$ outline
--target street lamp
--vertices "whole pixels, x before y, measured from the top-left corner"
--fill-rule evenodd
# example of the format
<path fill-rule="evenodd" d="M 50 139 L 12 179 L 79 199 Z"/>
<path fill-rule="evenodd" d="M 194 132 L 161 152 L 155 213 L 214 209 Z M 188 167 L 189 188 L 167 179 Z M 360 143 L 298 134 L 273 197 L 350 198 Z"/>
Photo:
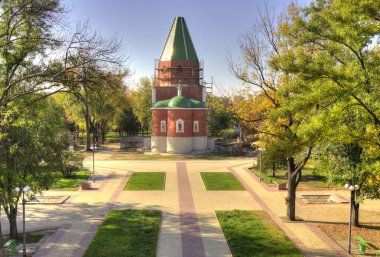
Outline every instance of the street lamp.
<path fill-rule="evenodd" d="M 25 193 L 29 191 L 30 189 L 30 187 L 29 186 L 25 186 L 22 190 L 22 197 L 23 215 L 23 257 L 26 257 L 26 241 L 25 224 L 25 203 L 26 205 L 25 197 Z M 16 187 L 15 190 L 17 192 L 21 191 L 20 190 L 20 187 Z"/>
<path fill-rule="evenodd" d="M 352 218 L 352 209 L 355 197 L 355 191 L 359 189 L 359 187 L 360 186 L 356 185 L 345 184 L 344 187 L 345 188 L 349 190 L 350 190 L 350 203 L 349 218 L 349 222 L 348 239 L 348 252 L 350 255 L 351 251 L 351 236 Z"/>
<path fill-rule="evenodd" d="M 97 150 L 97 145 L 95 142 L 90 148 L 92 152 L 93 156 L 93 183 L 95 183 L 95 160 L 94 158 L 96 148 Z"/>
<path fill-rule="evenodd" d="M 260 184 L 262 181 L 262 150 L 263 152 L 264 148 L 258 148 L 258 149 L 260 153 L 260 167 L 259 180 Z"/>

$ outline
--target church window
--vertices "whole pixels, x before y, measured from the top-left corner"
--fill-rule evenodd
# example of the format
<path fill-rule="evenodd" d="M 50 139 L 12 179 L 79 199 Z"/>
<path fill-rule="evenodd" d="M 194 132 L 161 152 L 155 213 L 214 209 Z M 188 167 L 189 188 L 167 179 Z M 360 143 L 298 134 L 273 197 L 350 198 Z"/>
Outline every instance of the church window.
<path fill-rule="evenodd" d="M 166 132 L 166 121 L 165 120 L 161 120 L 161 124 L 160 129 L 161 132 Z"/>
<path fill-rule="evenodd" d="M 194 121 L 193 126 L 193 132 L 199 132 L 199 121 Z"/>
<path fill-rule="evenodd" d="M 180 119 L 176 121 L 176 133 L 183 133 L 184 131 L 184 121 L 181 119 Z"/>

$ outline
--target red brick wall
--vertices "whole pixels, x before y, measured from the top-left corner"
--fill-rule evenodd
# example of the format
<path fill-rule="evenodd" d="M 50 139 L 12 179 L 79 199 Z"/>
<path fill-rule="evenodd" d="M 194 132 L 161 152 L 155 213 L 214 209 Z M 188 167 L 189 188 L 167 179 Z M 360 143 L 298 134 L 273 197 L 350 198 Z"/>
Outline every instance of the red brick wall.
<path fill-rule="evenodd" d="M 175 96 L 177 95 L 177 87 L 155 87 L 156 91 L 156 102 L 163 100 L 170 99 Z"/>
<path fill-rule="evenodd" d="M 163 100 L 169 99 L 175 96 L 177 96 L 178 92 L 178 91 L 177 87 L 171 87 L 155 87 L 156 89 L 156 102 Z M 202 101 L 202 87 L 200 86 L 192 86 L 190 87 L 182 87 L 182 96 L 200 101 Z"/>
<path fill-rule="evenodd" d="M 152 109 L 152 136 L 172 136 L 179 137 L 202 136 L 206 136 L 206 109 Z M 184 122 L 184 133 L 176 133 L 176 121 L 181 118 Z M 166 120 L 167 132 L 160 132 L 161 120 Z M 199 121 L 199 132 L 193 132 L 193 121 Z"/>
<path fill-rule="evenodd" d="M 171 109 L 173 110 L 168 110 L 168 120 L 167 125 L 168 123 L 167 130 L 167 136 L 178 137 L 191 137 L 192 135 L 193 128 L 192 115 L 192 110 L 190 109 L 179 109 L 181 110 Z M 176 133 L 176 121 L 181 118 L 184 122 L 184 132 L 182 133 Z"/>
<path fill-rule="evenodd" d="M 206 136 L 206 110 L 204 109 L 200 109 L 202 110 L 193 110 L 193 121 L 199 120 L 199 132 L 193 132 L 193 136 Z"/>
<path fill-rule="evenodd" d="M 167 132 L 161 132 L 160 130 L 161 124 L 161 120 L 163 120 L 167 121 L 167 110 L 163 109 L 153 109 L 152 112 L 152 136 L 166 136 Z M 168 130 L 168 121 L 166 125 L 167 127 Z"/>

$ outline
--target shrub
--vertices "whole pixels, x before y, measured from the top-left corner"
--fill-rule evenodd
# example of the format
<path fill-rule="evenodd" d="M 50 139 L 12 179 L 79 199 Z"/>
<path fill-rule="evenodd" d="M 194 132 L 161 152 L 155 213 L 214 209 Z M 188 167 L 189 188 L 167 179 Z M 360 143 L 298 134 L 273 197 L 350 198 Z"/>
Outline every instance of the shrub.
<path fill-rule="evenodd" d="M 65 151 L 63 154 L 63 161 L 62 165 L 61 170 L 63 177 L 70 177 L 73 173 L 73 172 L 81 170 L 83 166 L 84 154 L 79 152 Z"/>
<path fill-rule="evenodd" d="M 220 131 L 220 134 L 223 139 L 237 139 L 235 138 L 239 137 L 239 131 L 235 129 L 225 129 Z"/>

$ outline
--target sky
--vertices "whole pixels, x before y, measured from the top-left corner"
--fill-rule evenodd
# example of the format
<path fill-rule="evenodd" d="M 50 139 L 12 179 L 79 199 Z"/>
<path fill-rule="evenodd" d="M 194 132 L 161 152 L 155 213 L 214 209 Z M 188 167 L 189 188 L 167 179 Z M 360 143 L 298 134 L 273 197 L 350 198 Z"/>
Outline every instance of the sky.
<path fill-rule="evenodd" d="M 227 58 L 231 55 L 234 60 L 240 57 L 239 38 L 251 28 L 257 20 L 259 9 L 263 9 L 266 5 L 277 12 L 284 10 L 291 0 L 190 0 L 186 1 L 180 0 L 69 0 L 62 0 L 62 4 L 68 11 L 67 15 L 72 24 L 88 21 L 91 27 L 98 31 L 106 38 L 116 36 L 122 39 L 123 46 L 129 58 L 129 67 L 133 72 L 133 76 L 129 81 L 136 84 L 140 78 L 146 76 L 151 77 L 154 73 L 154 63 L 160 56 L 173 21 L 175 16 L 181 16 L 185 18 L 190 34 L 198 56 L 204 63 L 204 80 L 209 83 L 213 77 L 214 91 L 237 89 L 241 85 L 240 81 L 233 77 L 228 68 Z M 297 4 L 304 5 L 311 0 L 299 0 Z"/>

